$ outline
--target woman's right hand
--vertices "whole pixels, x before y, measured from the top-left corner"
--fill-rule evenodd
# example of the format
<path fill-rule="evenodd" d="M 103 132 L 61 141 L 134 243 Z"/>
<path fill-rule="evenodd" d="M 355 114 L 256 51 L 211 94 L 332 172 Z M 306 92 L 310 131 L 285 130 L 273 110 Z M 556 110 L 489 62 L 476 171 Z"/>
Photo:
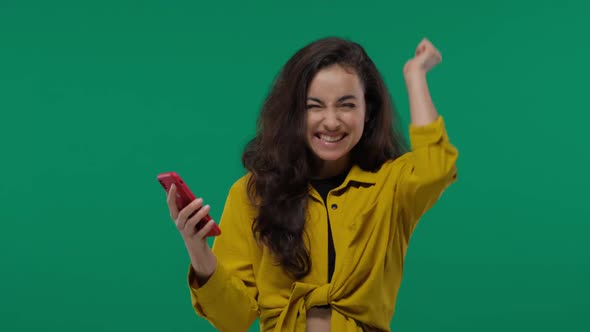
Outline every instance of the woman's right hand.
<path fill-rule="evenodd" d="M 172 185 L 167 196 L 167 202 L 169 209 L 171 218 L 175 223 L 183 239 L 190 258 L 192 267 L 196 273 L 197 281 L 201 287 L 215 271 L 217 263 L 216 258 L 206 241 L 206 236 L 214 225 L 214 220 L 211 220 L 198 231 L 196 227 L 197 223 L 203 219 L 210 212 L 210 205 L 203 206 L 203 198 L 198 198 L 192 202 L 179 212 L 176 203 L 176 187 Z M 188 217 L 198 210 L 193 216 Z"/>

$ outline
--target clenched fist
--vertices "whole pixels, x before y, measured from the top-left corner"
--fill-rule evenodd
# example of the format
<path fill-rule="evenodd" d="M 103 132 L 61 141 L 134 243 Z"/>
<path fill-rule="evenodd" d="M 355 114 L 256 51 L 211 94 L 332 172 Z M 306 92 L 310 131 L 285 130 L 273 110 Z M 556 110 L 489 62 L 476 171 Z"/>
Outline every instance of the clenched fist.
<path fill-rule="evenodd" d="M 428 39 L 424 38 L 419 44 L 416 49 L 414 57 L 406 62 L 403 69 L 403 73 L 406 75 L 413 74 L 425 74 L 429 71 L 441 61 L 442 57 L 440 53 Z"/>

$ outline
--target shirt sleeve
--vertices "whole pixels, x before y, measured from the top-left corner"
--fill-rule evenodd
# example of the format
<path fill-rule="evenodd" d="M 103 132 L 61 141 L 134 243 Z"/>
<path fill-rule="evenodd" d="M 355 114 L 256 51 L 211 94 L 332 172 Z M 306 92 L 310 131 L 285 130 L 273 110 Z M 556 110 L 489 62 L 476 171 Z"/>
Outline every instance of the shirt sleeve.
<path fill-rule="evenodd" d="M 412 151 L 405 155 L 406 162 L 403 168 L 398 187 L 398 197 L 402 205 L 404 229 L 407 238 L 412 233 L 420 217 L 435 204 L 447 187 L 456 181 L 457 175 L 456 161 L 458 157 L 458 151 L 450 142 L 446 131 L 443 117 L 439 116 L 434 122 L 423 126 L 410 125 L 409 132 Z"/>
<path fill-rule="evenodd" d="M 250 225 L 252 221 L 248 219 L 248 204 L 244 186 L 241 181 L 231 187 L 219 224 L 222 233 L 214 241 L 212 250 L 217 259 L 217 266 L 215 272 L 203 286 L 199 286 L 192 267 L 189 266 L 188 280 L 193 308 L 198 315 L 206 319 L 220 331 L 247 331 L 258 315 L 257 290 L 253 268 L 253 247 L 254 243 Z"/>

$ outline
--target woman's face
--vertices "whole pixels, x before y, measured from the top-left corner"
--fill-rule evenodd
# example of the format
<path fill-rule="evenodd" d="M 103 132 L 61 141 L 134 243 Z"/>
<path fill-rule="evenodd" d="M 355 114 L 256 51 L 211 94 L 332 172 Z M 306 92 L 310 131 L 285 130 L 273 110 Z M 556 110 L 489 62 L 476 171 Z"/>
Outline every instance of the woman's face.
<path fill-rule="evenodd" d="M 348 70 L 338 65 L 332 65 L 319 71 L 311 82 L 307 95 L 306 134 L 306 142 L 317 158 L 324 161 L 319 175 L 331 176 L 342 172 L 348 165 L 349 153 L 362 137 L 365 121 L 365 103 L 363 87 L 357 75 L 352 70 Z"/>

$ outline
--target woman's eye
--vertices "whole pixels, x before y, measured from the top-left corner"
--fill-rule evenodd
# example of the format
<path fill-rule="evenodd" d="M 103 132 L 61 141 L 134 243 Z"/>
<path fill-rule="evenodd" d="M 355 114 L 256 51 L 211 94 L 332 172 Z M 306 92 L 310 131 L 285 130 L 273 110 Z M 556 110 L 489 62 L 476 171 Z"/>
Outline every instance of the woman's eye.
<path fill-rule="evenodd" d="M 318 108 L 319 106 L 320 105 L 315 105 L 311 104 L 306 106 L 307 109 Z"/>
<path fill-rule="evenodd" d="M 351 103 L 347 103 L 342 105 L 344 107 L 351 108 L 355 108 L 356 106 L 356 105 Z"/>

